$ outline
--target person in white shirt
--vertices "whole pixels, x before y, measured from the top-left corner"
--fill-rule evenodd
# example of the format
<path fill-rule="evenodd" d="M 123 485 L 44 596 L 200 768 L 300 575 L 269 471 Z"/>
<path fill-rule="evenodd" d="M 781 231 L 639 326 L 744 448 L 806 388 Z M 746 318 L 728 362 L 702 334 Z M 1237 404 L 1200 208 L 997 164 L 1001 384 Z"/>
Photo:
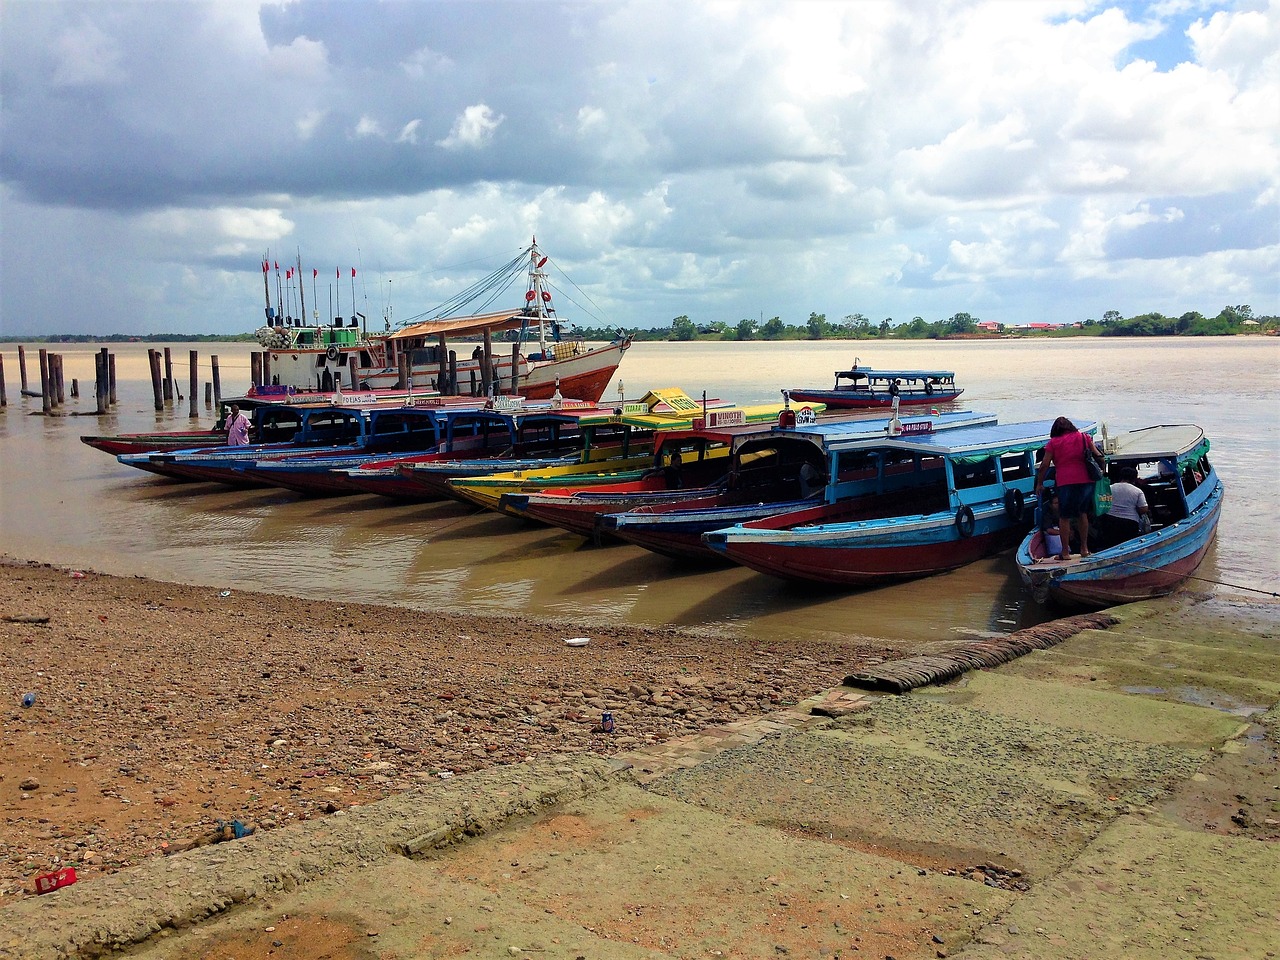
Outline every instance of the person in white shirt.
<path fill-rule="evenodd" d="M 1102 517 L 1103 541 L 1108 548 L 1140 535 L 1140 519 L 1149 514 L 1149 509 L 1145 494 L 1137 484 L 1138 475 L 1136 469 L 1126 465 L 1119 470 L 1119 481 L 1111 485 L 1112 503 L 1109 512 Z"/>

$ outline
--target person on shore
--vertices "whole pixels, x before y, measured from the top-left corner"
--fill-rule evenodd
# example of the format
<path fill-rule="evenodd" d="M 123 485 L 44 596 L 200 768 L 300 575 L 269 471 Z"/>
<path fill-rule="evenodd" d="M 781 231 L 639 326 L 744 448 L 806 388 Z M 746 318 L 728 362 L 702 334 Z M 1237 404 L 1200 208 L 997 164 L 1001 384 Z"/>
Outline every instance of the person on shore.
<path fill-rule="evenodd" d="M 230 406 L 230 412 L 227 418 L 225 426 L 227 433 L 227 446 L 240 446 L 249 444 L 249 419 L 242 414 L 238 405 L 233 402 Z"/>
<path fill-rule="evenodd" d="M 1079 431 L 1066 416 L 1055 419 L 1050 431 L 1050 439 L 1045 447 L 1035 481 L 1035 493 L 1040 499 L 1046 473 L 1051 466 L 1055 469 L 1055 487 L 1059 497 L 1061 550 L 1058 559 L 1069 560 L 1073 519 L 1078 537 L 1080 557 L 1088 557 L 1090 553 L 1088 542 L 1090 502 L 1095 483 L 1086 465 L 1086 456 L 1101 460 L 1101 455 L 1090 436 Z"/>
<path fill-rule="evenodd" d="M 1137 468 L 1126 466 L 1119 471 L 1119 481 L 1111 486 L 1112 504 L 1109 512 L 1100 519 L 1102 542 L 1108 548 L 1139 536 L 1143 518 L 1149 514 L 1149 506 L 1144 492 L 1138 484 Z"/>

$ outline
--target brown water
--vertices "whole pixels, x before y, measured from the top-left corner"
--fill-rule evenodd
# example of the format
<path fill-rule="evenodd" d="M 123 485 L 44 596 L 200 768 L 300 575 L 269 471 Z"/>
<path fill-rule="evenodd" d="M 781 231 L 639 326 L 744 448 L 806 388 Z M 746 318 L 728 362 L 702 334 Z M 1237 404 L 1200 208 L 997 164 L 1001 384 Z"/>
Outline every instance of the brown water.
<path fill-rule="evenodd" d="M 395 505 L 376 497 L 309 499 L 288 492 L 173 483 L 140 472 L 78 442 L 80 434 L 190 428 L 186 402 L 161 415 L 153 411 L 144 344 L 116 345 L 120 405 L 110 416 L 39 416 L 40 400 L 19 397 L 16 347 L 3 349 L 10 404 L 0 414 L 0 552 L 9 556 L 235 589 L 257 589 L 314 598 L 318 604 L 363 600 L 439 609 L 565 617 L 584 635 L 601 620 L 725 629 L 758 643 L 801 635 L 845 634 L 930 641 L 1006 632 L 1046 617 L 1023 592 L 1008 552 L 939 577 L 856 593 L 795 586 L 738 568 L 686 567 L 629 546 L 592 547 L 576 536 L 451 504 Z M 619 372 L 629 398 L 669 384 L 745 403 L 776 400 L 782 387 L 826 385 L 858 355 L 866 367 L 954 369 L 969 407 L 1016 421 L 1065 415 L 1105 421 L 1113 432 L 1156 423 L 1195 422 L 1206 428 L 1228 493 L 1216 545 L 1198 572 L 1204 578 L 1279 592 L 1276 405 L 1280 344 L 1274 337 L 1200 340 L 1110 340 L 940 342 L 636 344 Z M 227 396 L 247 386 L 249 344 L 200 345 L 203 382 L 214 345 Z M 63 413 L 92 410 L 93 345 L 64 345 L 65 375 L 89 386 Z M 186 394 L 188 344 L 172 348 L 179 390 Z M 35 351 L 28 349 L 29 377 L 39 386 Z M 213 420 L 201 401 L 199 426 Z"/>

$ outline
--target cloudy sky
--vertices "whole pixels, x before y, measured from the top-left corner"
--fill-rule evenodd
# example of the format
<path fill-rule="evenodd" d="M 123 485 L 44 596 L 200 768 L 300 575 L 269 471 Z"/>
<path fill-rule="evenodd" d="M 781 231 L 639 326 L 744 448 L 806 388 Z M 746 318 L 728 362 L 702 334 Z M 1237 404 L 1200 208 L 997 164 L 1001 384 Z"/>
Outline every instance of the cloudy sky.
<path fill-rule="evenodd" d="M 590 325 L 657 326 L 682 313 L 701 323 L 776 316 L 802 324 L 811 313 L 936 320 L 961 312 L 1007 323 L 1096 319 L 1106 311 L 1214 314 L 1227 303 L 1280 314 L 1280 0 L 769 2 L 356 2 L 154 2 L 1 0 L 0 26 L 0 334 L 242 332 L 263 322 L 262 259 L 302 262 L 309 300 L 313 268 L 322 317 L 335 285 L 350 315 L 354 266 L 358 310 L 399 321 L 427 310 L 520 252 L 534 234 L 555 267 L 560 315 Z"/>

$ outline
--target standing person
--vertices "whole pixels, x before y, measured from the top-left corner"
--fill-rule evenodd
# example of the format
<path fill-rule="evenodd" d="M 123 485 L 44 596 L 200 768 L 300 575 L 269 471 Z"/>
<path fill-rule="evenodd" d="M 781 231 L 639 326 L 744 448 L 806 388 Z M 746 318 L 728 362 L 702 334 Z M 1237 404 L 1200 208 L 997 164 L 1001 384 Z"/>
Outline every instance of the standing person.
<path fill-rule="evenodd" d="M 247 445 L 249 441 L 249 420 L 241 413 L 238 405 L 233 402 L 230 406 L 230 412 L 227 418 L 225 426 L 227 433 L 227 446 L 233 446 Z"/>
<path fill-rule="evenodd" d="M 1086 456 L 1101 460 L 1101 455 L 1090 436 L 1080 432 L 1067 417 L 1059 417 L 1054 421 L 1036 477 L 1035 490 L 1038 501 L 1042 493 L 1045 474 L 1051 465 L 1055 468 L 1055 486 L 1059 498 L 1061 549 L 1059 560 L 1070 559 L 1070 546 L 1073 518 L 1076 524 L 1081 557 L 1090 556 L 1088 544 L 1090 499 L 1095 485 L 1086 465 Z"/>
<path fill-rule="evenodd" d="M 668 464 L 663 471 L 667 489 L 672 490 L 681 489 L 683 481 L 682 472 L 682 457 L 679 451 L 672 453 Z"/>
<path fill-rule="evenodd" d="M 1137 484 L 1138 476 L 1136 468 L 1124 465 L 1119 472 L 1119 481 L 1112 485 L 1112 505 L 1108 513 L 1099 519 L 1104 545 L 1110 547 L 1138 536 L 1140 531 L 1141 518 L 1149 514 L 1149 509 L 1145 494 Z"/>

